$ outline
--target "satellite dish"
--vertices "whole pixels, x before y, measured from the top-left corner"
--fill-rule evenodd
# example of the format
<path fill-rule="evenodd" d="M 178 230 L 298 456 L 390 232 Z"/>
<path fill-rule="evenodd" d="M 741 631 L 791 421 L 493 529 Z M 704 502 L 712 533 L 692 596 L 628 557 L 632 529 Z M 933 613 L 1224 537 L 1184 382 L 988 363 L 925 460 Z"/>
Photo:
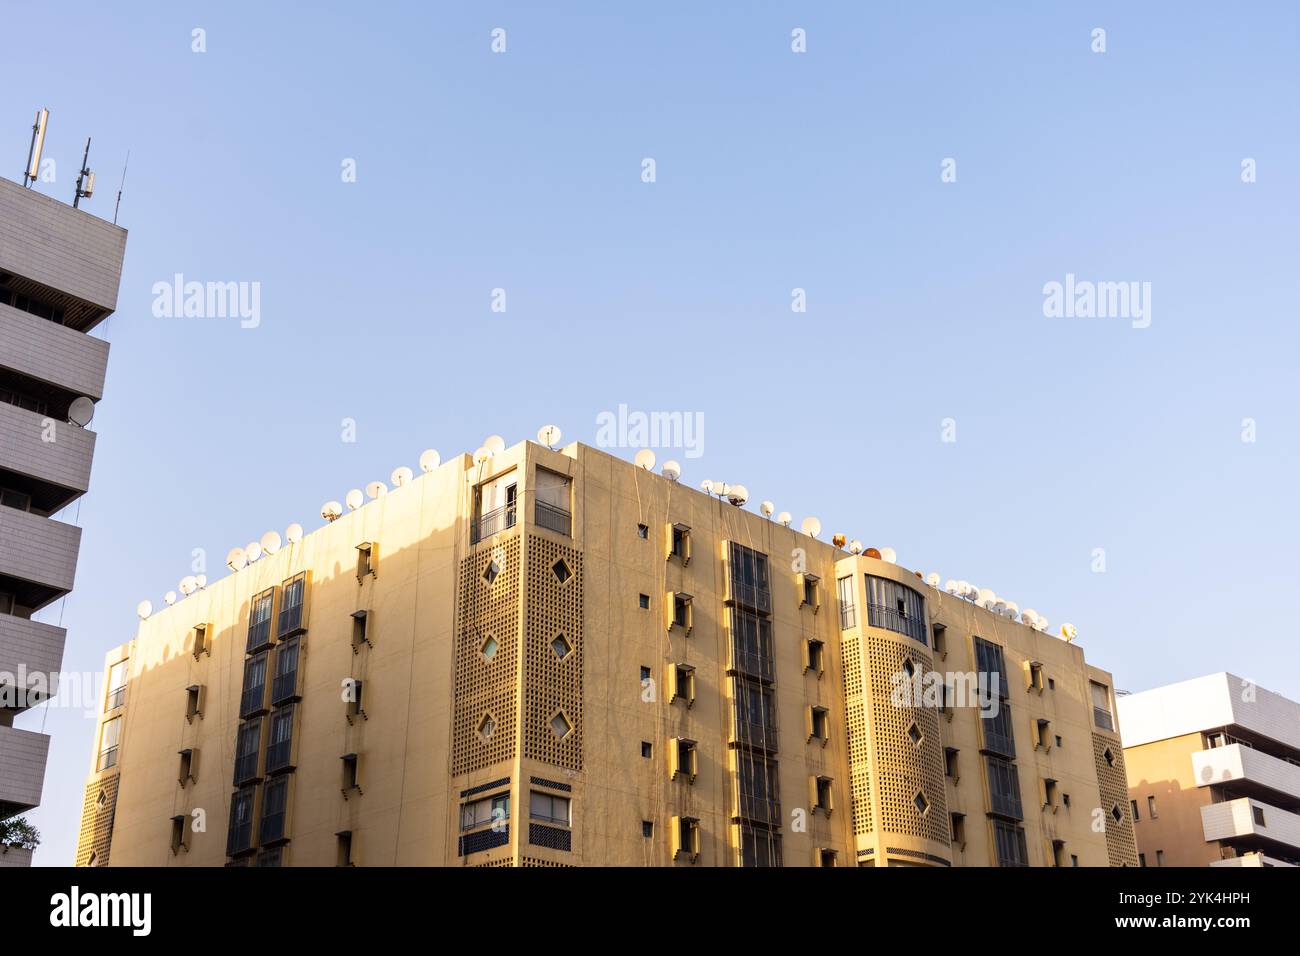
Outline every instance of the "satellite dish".
<path fill-rule="evenodd" d="M 153 608 L 151 602 L 147 600 L 143 600 L 137 605 L 136 613 L 141 620 L 147 619 L 152 613 Z"/>
<path fill-rule="evenodd" d="M 855 555 L 861 554 L 863 547 L 862 542 L 857 539 L 853 539 L 848 546 L 851 553 Z"/>
<path fill-rule="evenodd" d="M 819 534 L 821 530 L 821 522 L 815 517 L 809 517 L 804 519 L 801 526 L 802 532 L 810 537 L 816 538 Z"/>
<path fill-rule="evenodd" d="M 484 445 L 494 456 L 503 452 L 506 446 L 504 439 L 498 435 L 492 435 L 485 440 Z"/>
<path fill-rule="evenodd" d="M 1038 619 L 1038 614 L 1033 608 L 1027 608 L 1021 612 L 1021 622 L 1029 626 L 1033 627 Z"/>
<path fill-rule="evenodd" d="M 413 471 L 408 467 L 403 466 L 394 470 L 390 476 L 390 480 L 395 487 L 402 487 L 413 480 Z"/>
<path fill-rule="evenodd" d="M 941 580 L 940 575 L 936 572 L 932 572 L 926 576 L 926 583 L 931 587 L 937 590 L 940 586 Z"/>
<path fill-rule="evenodd" d="M 845 547 L 847 543 L 847 539 L 845 535 L 841 533 L 835 533 L 832 537 L 832 543 L 835 548 L 840 549 Z"/>
<path fill-rule="evenodd" d="M 674 460 L 669 460 L 661 466 L 661 473 L 671 481 L 675 482 L 680 478 L 681 470 L 680 464 Z"/>
<path fill-rule="evenodd" d="M 179 583 L 179 589 L 183 595 L 188 596 L 198 589 L 195 576 L 185 576 Z"/>
<path fill-rule="evenodd" d="M 248 543 L 245 547 L 245 553 L 250 563 L 256 562 L 262 555 L 262 549 L 259 541 L 255 541 Z"/>
<path fill-rule="evenodd" d="M 734 506 L 741 507 L 748 501 L 748 492 L 744 485 L 737 485 L 728 489 L 727 496 L 728 501 Z"/>
<path fill-rule="evenodd" d="M 197 575 L 195 581 L 196 579 L 196 585 L 198 589 L 202 589 L 206 587 L 207 579 L 205 575 Z"/>
<path fill-rule="evenodd" d="M 988 588 L 980 588 L 977 592 L 976 599 L 978 604 L 986 609 L 992 606 L 996 598 L 994 591 Z"/>
<path fill-rule="evenodd" d="M 372 499 L 376 499 L 387 493 L 388 489 L 386 485 L 381 481 L 373 481 L 366 486 L 366 494 Z"/>
<path fill-rule="evenodd" d="M 788 528 L 792 522 L 792 516 L 789 512 L 783 511 L 777 516 L 777 520 L 784 526 Z"/>
<path fill-rule="evenodd" d="M 1006 601 L 1005 603 L 1004 614 L 1008 619 L 1015 620 L 1019 613 L 1019 605 L 1012 601 Z"/>
<path fill-rule="evenodd" d="M 562 436 L 561 430 L 555 425 L 548 424 L 543 426 L 538 430 L 537 437 L 538 442 L 549 448 L 553 448 L 560 440 Z"/>
<path fill-rule="evenodd" d="M 645 470 L 653 470 L 656 460 L 654 452 L 649 449 L 642 449 L 636 453 L 634 460 L 635 465 Z"/>
<path fill-rule="evenodd" d="M 93 418 L 94 410 L 94 404 L 90 398 L 82 396 L 75 399 L 70 405 L 68 412 L 68 422 L 83 427 L 87 426 Z"/>
<path fill-rule="evenodd" d="M 354 511 L 360 508 L 364 501 L 362 492 L 358 489 L 350 489 L 345 496 L 345 501 L 349 509 Z"/>
<path fill-rule="evenodd" d="M 165 603 L 170 606 L 174 604 L 177 597 L 176 592 L 172 591 L 168 591 L 164 596 Z"/>
<path fill-rule="evenodd" d="M 1046 632 L 1049 623 L 1046 617 L 1039 615 L 1035 624 L 1035 629 L 1042 632 Z"/>
<path fill-rule="evenodd" d="M 286 528 L 285 536 L 289 543 L 294 544 L 300 542 L 303 536 L 303 528 L 301 524 L 293 523 Z"/>
<path fill-rule="evenodd" d="M 329 501 L 321 506 L 321 514 L 322 518 L 329 522 L 332 522 L 342 515 L 343 507 L 338 501 Z"/>
<path fill-rule="evenodd" d="M 727 495 L 729 487 L 727 483 L 723 481 L 712 481 L 712 494 L 722 497 Z"/>
<path fill-rule="evenodd" d="M 880 550 L 873 547 L 868 547 L 865 551 L 865 556 L 879 560 L 881 558 L 881 554 Z"/>
<path fill-rule="evenodd" d="M 700 483 L 700 487 L 703 492 L 707 494 L 712 494 L 714 486 L 712 480 L 705 479 Z"/>
<path fill-rule="evenodd" d="M 897 555 L 893 548 L 886 547 L 879 550 L 880 551 L 881 560 L 891 563 L 896 563 Z"/>
<path fill-rule="evenodd" d="M 1067 642 L 1073 642 L 1077 636 L 1077 629 L 1073 624 L 1067 623 L 1061 626 L 1060 637 Z"/>
<path fill-rule="evenodd" d="M 423 452 L 417 461 L 422 472 L 427 473 L 431 472 L 439 466 L 440 462 L 440 458 L 439 454 L 436 450 L 430 449 Z"/>
<path fill-rule="evenodd" d="M 766 517 L 770 518 L 774 511 L 774 504 L 770 501 L 763 501 L 760 506 L 760 512 Z"/>
<path fill-rule="evenodd" d="M 955 596 L 959 596 L 959 582 L 953 579 L 949 579 L 945 582 L 944 589 L 946 592 Z"/>
<path fill-rule="evenodd" d="M 260 545 L 263 552 L 268 555 L 272 555 L 276 553 L 282 545 L 282 540 L 279 533 L 273 530 L 265 533 L 260 540 Z"/>
<path fill-rule="evenodd" d="M 493 455 L 492 451 L 485 446 L 480 446 L 474 453 L 473 460 L 476 464 L 480 465 L 484 464 L 492 459 Z"/>
<path fill-rule="evenodd" d="M 991 610 L 1000 616 L 1005 616 L 1006 606 L 1006 601 L 1002 598 L 999 597 L 994 600 Z"/>
<path fill-rule="evenodd" d="M 238 571 L 243 569 L 247 563 L 247 557 L 243 548 L 236 547 L 229 552 L 226 561 L 227 566 L 233 571 Z"/>

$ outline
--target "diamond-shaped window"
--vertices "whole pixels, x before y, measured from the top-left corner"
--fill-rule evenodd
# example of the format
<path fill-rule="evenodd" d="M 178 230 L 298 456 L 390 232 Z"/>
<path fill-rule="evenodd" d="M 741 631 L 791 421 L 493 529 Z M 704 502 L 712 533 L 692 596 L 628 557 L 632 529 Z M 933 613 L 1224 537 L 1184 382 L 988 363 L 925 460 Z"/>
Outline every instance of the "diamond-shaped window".
<path fill-rule="evenodd" d="M 500 647 L 497 639 L 493 636 L 489 635 L 480 647 L 480 652 L 486 660 L 491 661 Z"/>
<path fill-rule="evenodd" d="M 557 579 L 560 584 L 566 583 L 572 575 L 572 573 L 566 562 L 562 559 L 558 559 L 552 566 L 552 570 Z"/>
<path fill-rule="evenodd" d="M 920 746 L 923 739 L 923 734 L 915 723 L 912 723 L 907 730 L 907 735 L 915 745 Z"/>
<path fill-rule="evenodd" d="M 1110 748 L 1106 748 L 1104 751 L 1103 756 L 1109 766 L 1113 767 L 1115 762 L 1114 754 Z"/>
<path fill-rule="evenodd" d="M 558 634 L 551 643 L 551 647 L 559 660 L 564 660 L 571 652 L 572 648 L 566 637 L 562 634 Z"/>
<path fill-rule="evenodd" d="M 913 678 L 915 674 L 915 667 L 913 663 L 910 659 L 905 659 L 902 666 L 904 671 L 909 679 Z"/>
<path fill-rule="evenodd" d="M 914 804 L 920 813 L 925 814 L 929 808 L 929 804 L 923 793 L 923 792 L 918 791 L 913 800 Z"/>
<path fill-rule="evenodd" d="M 98 795 L 97 800 L 97 806 L 100 810 L 107 804 L 107 797 L 105 792 L 101 790 Z"/>
<path fill-rule="evenodd" d="M 1122 812 L 1118 804 L 1112 806 L 1111 814 L 1113 818 L 1117 823 L 1121 821 L 1123 817 Z"/>
<path fill-rule="evenodd" d="M 553 717 L 550 722 L 550 727 L 557 737 L 562 740 L 567 737 L 572 730 L 571 724 L 562 711 Z"/>
<path fill-rule="evenodd" d="M 490 586 L 496 578 L 501 572 L 501 568 L 497 561 L 493 558 L 488 564 L 483 574 L 484 579 Z"/>
<path fill-rule="evenodd" d="M 490 714 L 485 714 L 478 726 L 478 735 L 485 741 L 489 740 L 495 729 L 495 722 Z"/>

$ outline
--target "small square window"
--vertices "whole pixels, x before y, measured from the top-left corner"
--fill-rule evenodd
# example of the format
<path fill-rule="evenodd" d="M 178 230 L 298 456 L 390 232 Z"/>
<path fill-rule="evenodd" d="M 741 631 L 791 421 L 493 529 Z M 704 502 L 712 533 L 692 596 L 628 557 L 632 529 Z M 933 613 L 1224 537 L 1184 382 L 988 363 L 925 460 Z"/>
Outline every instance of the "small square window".
<path fill-rule="evenodd" d="M 825 652 L 824 643 L 817 639 L 809 639 L 806 643 L 806 661 L 805 672 L 811 670 L 820 676 L 824 671 L 824 656 Z"/>
<path fill-rule="evenodd" d="M 1059 735 L 1054 736 L 1055 744 L 1059 749 L 1062 745 L 1062 737 Z"/>
<path fill-rule="evenodd" d="M 642 837 L 649 839 L 653 837 L 654 829 L 653 821 L 643 820 L 642 823 Z"/>
<path fill-rule="evenodd" d="M 1256 826 L 1266 827 L 1264 812 L 1262 808 L 1252 804 L 1251 807 L 1253 820 Z"/>
<path fill-rule="evenodd" d="M 646 594 L 639 594 L 639 607 L 642 609 L 648 609 L 650 606 L 650 597 Z"/>
<path fill-rule="evenodd" d="M 641 754 L 642 758 L 650 759 L 653 755 L 653 747 L 651 742 L 645 741 L 641 741 Z"/>
<path fill-rule="evenodd" d="M 640 679 L 643 686 L 651 679 L 651 668 L 646 666 L 640 666 Z"/>
<path fill-rule="evenodd" d="M 648 539 L 648 525 L 644 524 L 637 524 L 637 534 L 640 539 Z"/>
<path fill-rule="evenodd" d="M 959 750 L 956 748 L 949 747 L 945 749 L 945 775 L 956 780 L 958 777 L 958 760 Z"/>

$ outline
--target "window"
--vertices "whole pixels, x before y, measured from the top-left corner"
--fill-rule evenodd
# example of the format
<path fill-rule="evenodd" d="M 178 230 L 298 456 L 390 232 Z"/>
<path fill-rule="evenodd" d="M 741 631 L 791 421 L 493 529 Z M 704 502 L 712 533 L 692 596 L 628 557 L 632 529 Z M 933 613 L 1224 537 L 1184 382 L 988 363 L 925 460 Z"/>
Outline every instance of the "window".
<path fill-rule="evenodd" d="M 1062 746 L 1062 737 L 1059 735 L 1054 735 L 1055 746 L 1059 748 Z"/>
<path fill-rule="evenodd" d="M 271 701 L 273 705 L 279 705 L 299 699 L 298 682 L 300 647 L 300 638 L 295 636 L 281 642 L 276 650 L 275 661 L 275 675 L 272 690 Z"/>
<path fill-rule="evenodd" d="M 997 757 L 988 756 L 986 760 L 990 804 L 989 809 L 990 813 L 1018 820 L 1023 819 L 1018 773 L 1015 764 Z"/>
<path fill-rule="evenodd" d="M 637 536 L 641 539 L 647 539 L 649 529 L 647 525 L 640 522 L 637 526 Z"/>
<path fill-rule="evenodd" d="M 11 615 L 15 614 L 16 598 L 13 593 L 5 591 L 0 591 L 0 614 Z"/>
<path fill-rule="evenodd" d="M 538 526 L 565 536 L 571 534 L 570 487 L 570 479 L 566 476 L 538 466 L 535 473 L 536 490 L 535 495 L 535 519 Z"/>
<path fill-rule="evenodd" d="M 1255 825 L 1262 827 L 1266 827 L 1265 818 L 1263 810 L 1260 806 L 1251 804 L 1252 816 Z"/>
<path fill-rule="evenodd" d="M 824 672 L 825 652 L 824 642 L 817 639 L 810 639 L 805 642 L 804 649 L 804 663 L 803 670 L 805 674 L 811 670 L 820 677 Z"/>
<path fill-rule="evenodd" d="M 283 866 L 284 850 L 283 846 L 278 846 L 265 849 L 258 853 L 256 864 L 259 867 L 277 868 Z"/>
<path fill-rule="evenodd" d="M 200 685 L 191 685 L 186 690 L 186 718 L 188 722 L 192 722 L 195 717 L 202 717 L 203 693 L 203 687 Z"/>
<path fill-rule="evenodd" d="M 810 606 L 815 614 L 820 606 L 820 597 L 819 578 L 815 575 L 805 572 L 802 576 L 802 584 L 800 606 Z"/>
<path fill-rule="evenodd" d="M 853 579 L 850 575 L 837 580 L 837 590 L 841 629 L 848 629 L 856 626 L 856 611 L 853 586 Z"/>
<path fill-rule="evenodd" d="M 780 833 L 772 829 L 741 824 L 741 846 L 740 861 L 742 867 L 782 867 L 782 838 Z"/>
<path fill-rule="evenodd" d="M 267 667 L 270 654 L 265 651 L 245 660 L 239 717 L 245 718 L 259 715 L 266 712 Z"/>
<path fill-rule="evenodd" d="M 354 865 L 352 858 L 352 831 L 341 831 L 336 834 L 337 842 L 337 866 L 346 867 Z"/>
<path fill-rule="evenodd" d="M 353 654 L 357 653 L 362 645 L 372 646 L 369 637 L 369 613 L 364 610 L 357 610 L 351 616 L 353 620 L 352 631 L 352 644 Z"/>
<path fill-rule="evenodd" d="M 1044 669 L 1042 663 L 1035 661 L 1029 661 L 1026 663 L 1028 683 L 1030 691 L 1036 691 L 1041 694 L 1044 689 Z"/>
<path fill-rule="evenodd" d="M 233 856 L 251 850 L 253 843 L 253 818 L 256 788 L 249 786 L 241 789 L 232 797 L 226 855 Z"/>
<path fill-rule="evenodd" d="M 824 776 L 814 776 L 811 781 L 812 811 L 822 810 L 828 816 L 833 809 L 832 778 Z"/>
<path fill-rule="evenodd" d="M 1140 818 L 1138 808 L 1138 804 L 1136 800 L 1132 800 L 1130 801 L 1132 817 L 1135 823 L 1140 821 Z"/>
<path fill-rule="evenodd" d="M 0 505 L 24 512 L 30 511 L 30 506 L 31 500 L 29 495 L 23 492 L 8 488 L 0 488 Z"/>
<path fill-rule="evenodd" d="M 1043 778 L 1042 787 L 1043 808 L 1052 812 L 1056 812 L 1058 805 L 1058 784 L 1056 780 L 1052 778 Z"/>
<path fill-rule="evenodd" d="M 1035 736 L 1034 745 L 1035 750 L 1042 749 L 1046 754 L 1051 748 L 1051 744 L 1052 736 L 1050 732 L 1050 721 L 1044 718 L 1039 718 L 1035 720 L 1034 731 Z"/>
<path fill-rule="evenodd" d="M 211 651 L 208 642 L 208 624 L 198 624 L 193 629 L 193 653 L 195 660 L 198 660 L 202 654 L 207 653 L 210 657 Z"/>
<path fill-rule="evenodd" d="M 809 741 L 818 740 L 824 747 L 829 739 L 829 713 L 827 709 L 819 706 L 812 706 L 808 708 L 808 725 L 807 729 Z"/>
<path fill-rule="evenodd" d="M 651 742 L 645 741 L 641 741 L 641 754 L 642 758 L 649 759 L 653 757 L 653 746 Z"/>
<path fill-rule="evenodd" d="M 956 782 L 959 778 L 958 769 L 958 758 L 959 752 L 958 748 L 946 747 L 944 752 L 945 754 L 945 775 Z"/>
<path fill-rule="evenodd" d="M 510 811 L 510 797 L 508 792 L 478 799 L 461 806 L 461 830 L 466 831 L 490 825 L 498 829 L 508 822 Z"/>
<path fill-rule="evenodd" d="M 253 654 L 270 646 L 272 637 L 271 631 L 274 596 L 274 589 L 272 588 L 254 597 L 250 607 L 246 653 Z"/>
<path fill-rule="evenodd" d="M 693 863 L 698 858 L 700 851 L 700 843 L 699 822 L 697 818 L 682 816 L 673 816 L 672 821 L 672 859 L 685 858 Z"/>
<path fill-rule="evenodd" d="M 1053 866 L 1060 867 L 1066 866 L 1067 855 L 1065 842 L 1061 840 L 1053 840 L 1051 844 L 1052 852 Z"/>
<path fill-rule="evenodd" d="M 868 608 L 868 621 L 869 625 L 909 636 L 927 646 L 929 642 L 924 606 L 924 599 L 921 594 L 911 588 L 888 579 L 867 574 Z"/>
<path fill-rule="evenodd" d="M 293 769 L 292 760 L 292 745 L 295 704 L 288 704 L 276 710 L 271 718 L 270 731 L 266 756 L 266 773 L 272 774 Z"/>
<path fill-rule="evenodd" d="M 198 782 L 195 774 L 197 762 L 197 751 L 191 748 L 179 751 L 179 764 L 178 779 L 182 789 L 191 781 Z"/>
<path fill-rule="evenodd" d="M 933 623 L 931 626 L 933 647 L 941 660 L 946 659 L 947 651 L 946 626 L 940 623 Z"/>
<path fill-rule="evenodd" d="M 128 661 L 124 660 L 115 664 L 110 668 L 108 680 L 108 691 L 105 712 L 111 711 L 123 705 L 124 701 L 127 678 Z"/>
<path fill-rule="evenodd" d="M 1109 689 L 1106 685 L 1090 681 L 1090 687 L 1093 705 L 1093 717 L 1095 725 L 1100 729 L 1107 731 L 1114 731 L 1114 725 L 1110 703 Z"/>
<path fill-rule="evenodd" d="M 258 764 L 260 748 L 261 718 L 255 718 L 240 725 L 237 735 L 234 775 L 234 786 L 240 786 L 258 779 Z"/>
<path fill-rule="evenodd" d="M 758 681 L 737 676 L 733 683 L 735 728 L 734 733 L 735 742 L 766 751 L 777 750 L 778 734 L 774 693 L 771 687 Z"/>
<path fill-rule="evenodd" d="M 670 779 L 677 779 L 679 775 L 686 777 L 688 781 L 693 783 L 696 777 L 698 765 L 697 759 L 698 755 L 696 741 L 685 738 L 674 738 L 670 747 Z"/>
<path fill-rule="evenodd" d="M 691 530 L 689 526 L 679 523 L 675 523 L 669 527 L 669 540 L 668 559 L 677 558 L 684 567 L 690 563 L 692 548 Z"/>
<path fill-rule="evenodd" d="M 980 713 L 979 723 L 982 731 L 982 751 L 997 754 L 1010 758 L 1015 757 L 1015 749 L 1010 706 L 1003 702 L 990 714 Z"/>
<path fill-rule="evenodd" d="M 544 822 L 569 826 L 571 821 L 569 798 L 533 790 L 530 794 L 530 818 Z"/>
<path fill-rule="evenodd" d="M 670 597 L 671 617 L 668 622 L 668 631 L 675 626 L 680 627 L 688 636 L 692 628 L 692 608 L 693 596 L 684 592 L 671 592 Z"/>
<path fill-rule="evenodd" d="M 670 668 L 671 681 L 669 703 L 673 703 L 679 699 L 685 700 L 688 709 L 693 705 L 695 698 L 695 667 L 685 664 L 673 664 Z"/>
<path fill-rule="evenodd" d="M 186 843 L 187 831 L 187 818 L 184 814 L 171 817 L 172 828 L 171 843 L 171 849 L 174 855 L 179 854 L 180 850 L 188 848 Z"/>
<path fill-rule="evenodd" d="M 376 575 L 377 551 L 374 542 L 364 542 L 356 546 L 357 554 L 357 560 L 356 575 L 359 582 L 367 576 Z"/>
<path fill-rule="evenodd" d="M 490 740 L 495 728 L 495 722 L 491 714 L 485 714 L 480 721 L 477 729 L 477 733 L 484 742 Z"/>
<path fill-rule="evenodd" d="M 950 820 L 951 842 L 960 850 L 964 850 L 966 841 L 965 834 L 965 814 L 958 812 L 952 812 L 950 815 Z"/>
<path fill-rule="evenodd" d="M 1144 869 L 1147 866 L 1145 853 L 1139 853 L 1139 866 Z"/>
<path fill-rule="evenodd" d="M 363 681 L 350 677 L 345 683 L 346 687 L 345 697 L 347 704 L 346 714 L 349 724 L 354 723 L 356 719 L 368 719 L 362 705 L 363 693 Z"/>
<path fill-rule="evenodd" d="M 980 680 L 986 683 L 990 697 L 1006 699 L 1009 694 L 1002 647 L 978 637 L 973 638 L 976 661 L 976 667 Z"/>
<path fill-rule="evenodd" d="M 285 838 L 288 800 L 289 777 L 284 776 L 270 779 L 264 786 L 261 822 L 259 833 L 259 843 L 264 846 L 275 843 Z"/>
<path fill-rule="evenodd" d="M 754 612 L 733 606 L 730 617 L 731 623 L 731 669 L 739 673 L 768 681 L 774 678 L 772 624 L 770 620 Z"/>
<path fill-rule="evenodd" d="M 738 796 L 738 816 L 752 822 L 777 827 L 782 823 L 779 796 L 779 774 L 777 761 L 759 754 L 738 752 L 740 757 L 737 772 Z"/>
<path fill-rule="evenodd" d="M 350 791 L 355 790 L 360 791 L 358 771 L 359 767 L 359 758 L 357 753 L 350 753 L 341 756 L 342 774 L 342 789 L 345 799 Z"/>
<path fill-rule="evenodd" d="M 1157 867 L 1163 867 L 1164 855 L 1162 850 L 1156 850 L 1156 863 Z"/>
<path fill-rule="evenodd" d="M 729 598 L 733 603 L 741 605 L 762 614 L 768 614 L 771 610 L 771 601 L 768 571 L 768 559 L 766 555 L 732 542 L 729 551 Z"/>
<path fill-rule="evenodd" d="M 649 609 L 650 605 L 650 600 L 649 595 L 643 593 L 639 595 L 639 607 L 642 609 Z"/>
<path fill-rule="evenodd" d="M 1021 826 L 997 819 L 994 823 L 994 831 L 997 863 L 999 867 L 1024 867 L 1029 865 L 1028 860 L 1025 833 Z"/>
<path fill-rule="evenodd" d="M 1154 795 L 1149 795 L 1147 799 L 1148 819 L 1156 819 L 1158 815 L 1156 809 L 1156 799 Z"/>
<path fill-rule="evenodd" d="M 642 823 L 642 837 L 648 839 L 653 838 L 654 828 L 653 821 L 643 820 Z"/>
<path fill-rule="evenodd" d="M 304 572 L 283 583 L 281 605 L 278 622 L 278 634 L 281 639 L 297 633 L 305 628 L 304 610 L 306 586 L 306 573 Z"/>
<path fill-rule="evenodd" d="M 1070 855 L 1071 867 L 1079 867 L 1079 859 L 1077 855 L 1072 854 Z"/>
<path fill-rule="evenodd" d="M 648 686 L 648 682 L 652 680 L 651 668 L 643 665 L 640 668 L 640 681 L 643 689 Z"/>
<path fill-rule="evenodd" d="M 816 865 L 823 868 L 832 868 L 837 866 L 837 852 L 833 850 L 824 848 L 820 848 L 814 851 L 815 857 Z"/>

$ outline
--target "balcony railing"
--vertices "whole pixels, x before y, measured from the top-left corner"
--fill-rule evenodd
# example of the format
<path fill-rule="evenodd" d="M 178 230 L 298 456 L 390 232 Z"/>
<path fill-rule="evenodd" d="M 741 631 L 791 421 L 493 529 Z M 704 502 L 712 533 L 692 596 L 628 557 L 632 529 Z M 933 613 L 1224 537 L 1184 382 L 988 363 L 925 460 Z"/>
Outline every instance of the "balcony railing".
<path fill-rule="evenodd" d="M 260 844 L 264 845 L 283 839 L 285 832 L 286 812 L 282 810 L 277 812 L 264 815 L 261 821 L 259 837 Z"/>
<path fill-rule="evenodd" d="M 301 602 L 281 608 L 279 615 L 279 623 L 278 634 L 280 638 L 286 637 L 300 630 L 302 626 L 303 606 Z"/>
<path fill-rule="evenodd" d="M 996 814 L 1018 820 L 1024 819 L 1021 800 L 1018 794 L 1004 794 L 993 791 L 990 794 L 990 812 Z"/>
<path fill-rule="evenodd" d="M 234 784 L 238 786 L 255 780 L 257 776 L 258 753 L 256 750 L 247 754 L 237 756 L 234 765 Z"/>
<path fill-rule="evenodd" d="M 251 654 L 270 646 L 272 622 L 269 616 L 265 619 L 258 621 L 250 621 L 246 649 L 246 653 Z"/>
<path fill-rule="evenodd" d="M 733 738 L 737 743 L 767 751 L 774 752 L 778 749 L 779 734 L 774 718 L 766 722 L 749 720 L 736 715 L 733 719 Z"/>
<path fill-rule="evenodd" d="M 118 751 L 118 747 L 114 746 L 105 750 L 100 753 L 97 765 L 97 770 L 102 771 L 114 767 L 117 763 Z"/>
<path fill-rule="evenodd" d="M 297 667 L 292 671 L 278 675 L 274 678 L 272 690 L 272 704 L 277 705 L 299 699 L 297 676 Z"/>
<path fill-rule="evenodd" d="M 736 798 L 736 814 L 739 818 L 758 823 L 779 826 L 782 822 L 780 799 L 764 797 L 737 791 Z"/>
<path fill-rule="evenodd" d="M 125 692 L 126 688 L 123 686 L 114 689 L 109 692 L 106 708 L 106 711 L 110 711 L 122 706 L 124 703 Z"/>
<path fill-rule="evenodd" d="M 923 619 L 900 612 L 898 609 L 873 603 L 868 605 L 868 622 L 870 626 L 882 628 L 908 636 L 928 646 L 926 623 Z"/>
<path fill-rule="evenodd" d="M 512 503 L 493 510 L 481 515 L 471 524 L 471 543 L 476 543 L 515 526 L 517 518 L 517 506 Z"/>
<path fill-rule="evenodd" d="M 1114 724 L 1112 716 L 1109 710 L 1101 707 L 1094 706 L 1093 711 L 1094 722 L 1099 729 L 1114 732 Z"/>
<path fill-rule="evenodd" d="M 266 756 L 266 772 L 271 774 L 290 767 L 292 739 L 268 744 Z"/>
<path fill-rule="evenodd" d="M 734 603 L 751 609 L 763 614 L 771 614 L 771 594 L 769 588 L 732 581 L 730 585 L 730 600 Z"/>
<path fill-rule="evenodd" d="M 535 504 L 535 522 L 540 527 L 567 536 L 571 536 L 571 513 L 557 506 L 538 500 Z"/>
<path fill-rule="evenodd" d="M 244 689 L 242 693 L 239 716 L 245 718 L 260 714 L 266 711 L 265 695 L 266 687 L 264 680 L 258 684 Z"/>
<path fill-rule="evenodd" d="M 774 677 L 774 664 L 771 657 L 767 655 L 743 651 L 733 648 L 731 652 L 731 670 L 736 673 L 758 678 L 770 682 Z"/>

